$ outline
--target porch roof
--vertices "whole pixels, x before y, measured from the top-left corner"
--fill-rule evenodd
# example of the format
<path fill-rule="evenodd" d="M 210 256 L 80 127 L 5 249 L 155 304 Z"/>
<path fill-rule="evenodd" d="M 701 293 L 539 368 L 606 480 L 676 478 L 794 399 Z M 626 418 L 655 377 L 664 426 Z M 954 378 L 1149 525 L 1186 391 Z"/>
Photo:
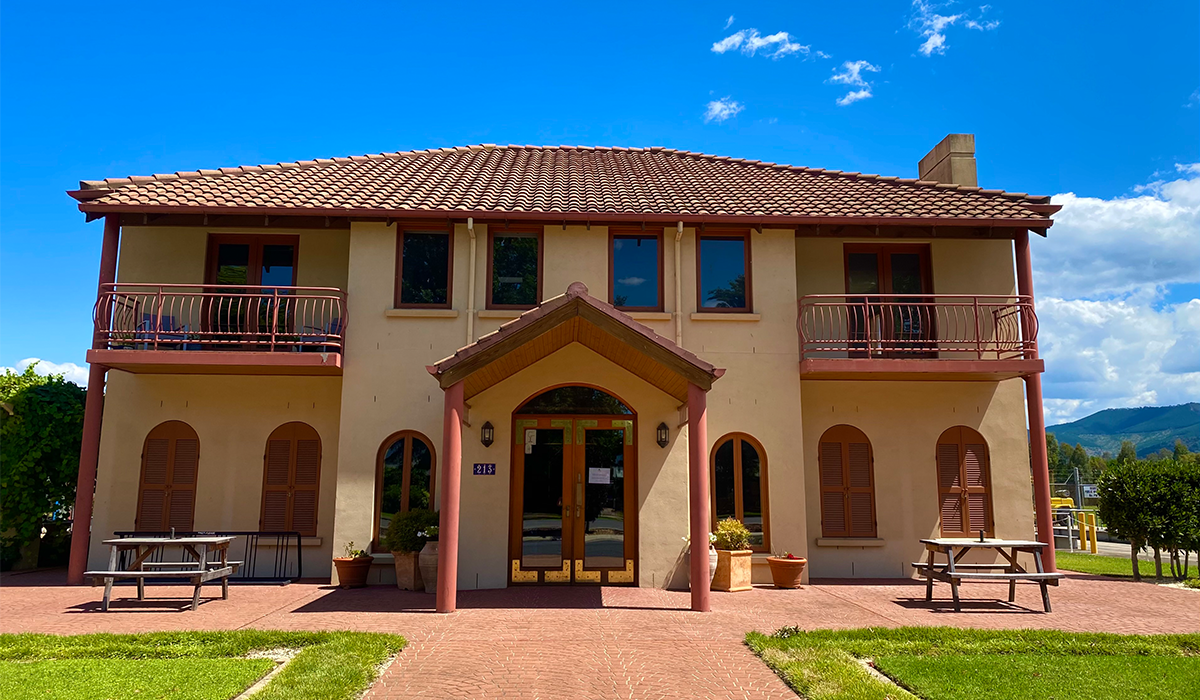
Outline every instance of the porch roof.
<path fill-rule="evenodd" d="M 725 372 L 679 346 L 607 303 L 589 295 L 587 287 L 582 282 L 574 282 L 563 295 L 552 298 L 427 368 L 443 389 L 463 381 L 465 399 L 476 395 L 573 342 L 582 344 L 681 401 L 687 401 L 689 383 L 706 390 Z"/>

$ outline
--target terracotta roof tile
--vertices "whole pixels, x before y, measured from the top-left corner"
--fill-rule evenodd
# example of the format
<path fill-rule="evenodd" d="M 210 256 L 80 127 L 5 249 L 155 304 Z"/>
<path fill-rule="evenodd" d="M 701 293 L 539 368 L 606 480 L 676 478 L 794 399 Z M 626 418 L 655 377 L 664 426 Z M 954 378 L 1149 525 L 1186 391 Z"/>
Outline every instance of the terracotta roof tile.
<path fill-rule="evenodd" d="M 1049 198 L 911 179 L 777 164 L 661 148 L 495 146 L 485 145 L 332 158 L 82 182 L 78 196 L 85 211 L 103 212 L 107 207 L 265 210 L 342 210 L 365 212 L 475 213 L 658 216 L 728 216 L 776 219 L 834 218 L 1001 219 L 1047 224 Z"/>

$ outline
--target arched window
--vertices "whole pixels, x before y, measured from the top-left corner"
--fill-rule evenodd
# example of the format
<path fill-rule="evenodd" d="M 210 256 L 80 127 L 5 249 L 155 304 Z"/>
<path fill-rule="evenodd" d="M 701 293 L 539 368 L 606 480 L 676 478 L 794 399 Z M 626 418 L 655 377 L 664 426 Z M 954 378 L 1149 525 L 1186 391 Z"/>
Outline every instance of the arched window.
<path fill-rule="evenodd" d="M 146 532 L 167 532 L 172 528 L 181 532 L 193 531 L 199 452 L 199 440 L 195 431 L 186 423 L 179 421 L 167 421 L 153 428 L 147 436 L 143 449 L 135 530 Z"/>
<path fill-rule="evenodd" d="M 965 426 L 955 426 L 945 431 L 938 439 L 936 450 L 936 460 L 941 531 L 942 536 L 961 537 L 976 535 L 982 530 L 988 535 L 993 535 L 993 520 L 990 484 L 990 463 L 988 447 L 982 435 L 973 429 Z"/>
<path fill-rule="evenodd" d="M 318 496 L 322 452 L 320 438 L 315 429 L 303 422 L 289 422 L 275 429 L 268 438 L 264 455 L 263 494 L 259 528 L 264 532 L 297 531 L 303 536 L 316 536 Z"/>
<path fill-rule="evenodd" d="M 765 452 L 755 439 L 745 434 L 735 433 L 722 437 L 715 445 L 710 464 L 710 476 L 712 485 L 713 527 L 718 521 L 731 517 L 741 521 L 751 532 L 751 549 L 758 551 L 769 551 L 769 535 L 767 469 Z"/>
<path fill-rule="evenodd" d="M 873 452 L 869 440 L 860 429 L 847 425 L 837 425 L 826 430 L 819 441 L 818 462 L 819 468 L 822 536 L 831 538 L 842 537 L 857 537 L 872 538 L 877 536 L 873 471 Z"/>
<path fill-rule="evenodd" d="M 436 475 L 434 450 L 429 439 L 417 432 L 405 430 L 394 434 L 385 440 L 379 452 L 377 468 L 376 491 L 376 530 L 374 540 L 377 545 L 395 514 L 413 509 L 434 509 L 435 481 Z"/>
<path fill-rule="evenodd" d="M 583 414 L 626 415 L 633 414 L 632 410 L 619 399 L 597 388 L 586 386 L 562 386 L 547 390 L 530 399 L 513 413 L 526 415 L 565 414 Z"/>

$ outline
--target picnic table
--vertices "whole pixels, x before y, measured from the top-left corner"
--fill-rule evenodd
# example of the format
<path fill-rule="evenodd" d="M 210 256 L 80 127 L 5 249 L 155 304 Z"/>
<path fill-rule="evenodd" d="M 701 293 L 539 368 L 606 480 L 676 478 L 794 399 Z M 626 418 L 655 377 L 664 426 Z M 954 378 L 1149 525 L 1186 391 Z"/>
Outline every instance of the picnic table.
<path fill-rule="evenodd" d="M 1047 585 L 1057 586 L 1064 574 L 1044 572 L 1041 552 L 1047 543 L 1027 540 L 1010 540 L 986 538 L 940 538 L 919 540 L 924 544 L 928 555 L 926 562 L 913 562 L 912 566 L 926 577 L 926 602 L 932 601 L 933 581 L 949 582 L 951 588 L 955 612 L 962 612 L 958 587 L 961 582 L 967 580 L 994 581 L 1007 581 L 1009 585 L 1009 602 L 1015 602 L 1016 581 L 1028 580 L 1039 584 L 1045 613 L 1051 611 Z M 973 549 L 987 549 L 997 551 L 1007 563 L 985 564 L 964 564 L 959 562 Z M 1017 555 L 1022 552 L 1032 553 L 1036 570 L 1030 573 L 1018 562 Z M 937 554 L 945 554 L 946 562 L 939 565 L 934 559 Z"/>
<path fill-rule="evenodd" d="M 137 580 L 137 600 L 145 600 L 145 578 L 177 578 L 190 580 L 194 588 L 191 609 L 197 610 L 202 584 L 219 578 L 222 588 L 222 599 L 228 599 L 228 577 L 237 571 L 242 562 L 228 561 L 229 544 L 236 538 L 232 536 L 189 536 L 185 537 L 132 537 L 103 540 L 111 548 L 108 569 L 101 571 L 88 571 L 84 574 L 95 583 L 103 582 L 105 587 L 102 609 L 108 611 L 114 580 L 130 578 Z M 195 561 L 157 562 L 146 561 L 156 552 L 171 547 L 181 547 Z M 133 552 L 134 559 L 126 569 L 118 569 L 119 554 L 127 551 Z M 215 554 L 216 560 L 210 559 Z"/>

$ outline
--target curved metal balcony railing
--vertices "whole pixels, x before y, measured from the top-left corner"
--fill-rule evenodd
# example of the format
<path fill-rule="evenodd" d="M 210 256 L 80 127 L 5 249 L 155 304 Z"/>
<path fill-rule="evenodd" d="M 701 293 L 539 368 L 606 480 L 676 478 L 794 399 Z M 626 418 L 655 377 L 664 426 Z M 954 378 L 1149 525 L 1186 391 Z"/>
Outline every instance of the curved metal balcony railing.
<path fill-rule="evenodd" d="M 113 349 L 212 351 L 298 352 L 303 351 L 341 353 L 343 348 L 347 317 L 345 292 L 336 288 L 320 287 L 112 283 L 102 285 L 93 313 L 96 348 Z"/>
<path fill-rule="evenodd" d="M 834 295 L 823 294 L 805 296 L 799 300 L 798 326 L 801 359 L 828 358 L 867 358 L 1003 360 L 1037 359 L 1037 324 L 1032 297 L 1013 295 Z"/>

